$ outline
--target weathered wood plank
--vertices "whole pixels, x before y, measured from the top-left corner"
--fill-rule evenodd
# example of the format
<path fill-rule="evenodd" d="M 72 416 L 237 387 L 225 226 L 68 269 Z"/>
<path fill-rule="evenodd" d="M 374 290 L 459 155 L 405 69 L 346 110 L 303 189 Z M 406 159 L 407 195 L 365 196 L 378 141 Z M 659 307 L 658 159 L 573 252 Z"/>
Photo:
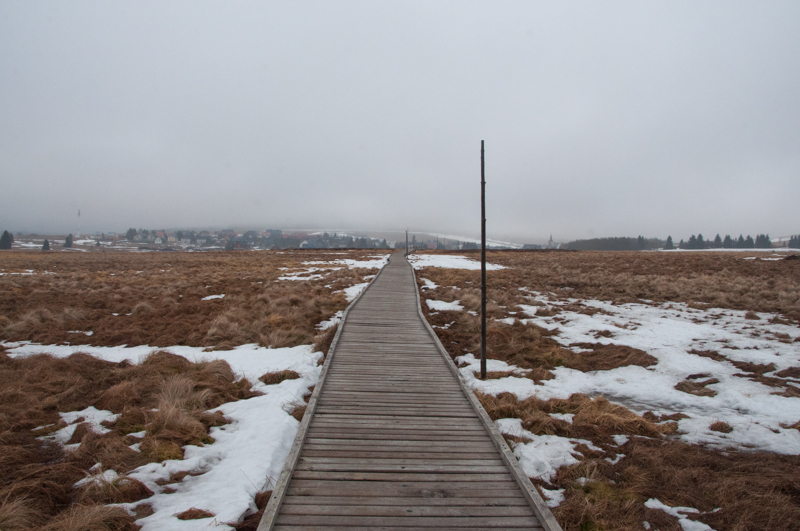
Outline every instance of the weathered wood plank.
<path fill-rule="evenodd" d="M 483 516 L 534 516 L 529 506 L 512 506 L 508 507 L 484 506 L 417 506 L 409 502 L 405 506 L 391 505 L 362 505 L 358 506 L 350 505 L 296 505 L 286 506 L 281 514 L 304 515 L 357 516 L 371 516 L 414 517 L 426 516 L 430 517 Z"/>
<path fill-rule="evenodd" d="M 520 527 L 537 527 L 539 523 L 535 516 L 511 516 L 503 518 L 495 517 L 418 517 L 414 516 L 402 517 L 345 516 L 295 515 L 280 514 L 277 519 L 277 525 L 315 525 L 338 526 L 409 526 L 413 525 L 430 528 L 441 528 L 453 526 L 458 526 L 485 529 L 489 529 L 514 525 Z"/>
<path fill-rule="evenodd" d="M 364 527 L 356 526 L 337 526 L 335 527 L 327 525 L 316 526 L 298 525 L 277 525 L 273 528 L 276 531 L 328 531 L 332 529 L 345 530 L 357 530 L 362 529 L 372 531 L 430 531 L 431 527 L 407 526 L 368 526 Z M 545 529 L 541 527 L 517 526 L 515 527 L 492 527 L 492 531 L 517 531 L 524 529 L 531 531 L 537 531 Z M 474 531 L 475 527 L 449 526 L 443 529 L 450 531 Z"/>
<path fill-rule="evenodd" d="M 421 498 L 366 496 L 289 496 L 285 498 L 284 505 L 332 505 L 343 506 L 347 505 L 368 506 L 400 506 L 431 507 L 442 506 L 465 507 L 506 507 L 521 506 L 528 507 L 527 501 L 520 494 L 516 497 L 497 498 L 493 497 L 483 497 L 471 498 L 467 497 L 447 498 Z"/>

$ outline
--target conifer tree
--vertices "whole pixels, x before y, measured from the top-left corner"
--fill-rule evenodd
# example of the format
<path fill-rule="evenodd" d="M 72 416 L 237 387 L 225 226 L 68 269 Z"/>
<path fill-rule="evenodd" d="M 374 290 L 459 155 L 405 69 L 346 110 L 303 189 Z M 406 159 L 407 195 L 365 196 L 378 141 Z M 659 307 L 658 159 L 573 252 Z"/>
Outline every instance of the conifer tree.
<path fill-rule="evenodd" d="M 73 244 L 73 235 L 70 233 L 67 237 L 65 241 L 64 246 L 66 248 L 71 248 Z"/>
<path fill-rule="evenodd" d="M 12 244 L 13 240 L 13 236 L 6 229 L 0 237 L 0 249 L 11 249 Z"/>
<path fill-rule="evenodd" d="M 704 249 L 705 247 L 705 241 L 702 234 L 698 234 L 698 237 L 696 243 L 696 248 L 699 249 Z"/>
<path fill-rule="evenodd" d="M 673 250 L 674 248 L 673 240 L 672 239 L 671 235 L 669 235 L 666 241 L 664 248 L 666 250 Z"/>
<path fill-rule="evenodd" d="M 726 235 L 726 236 L 722 243 L 722 247 L 727 249 L 732 248 L 734 248 L 734 240 L 729 236 L 731 235 Z"/>
<path fill-rule="evenodd" d="M 46 238 L 43 243 L 42 250 L 47 251 L 51 250 L 50 249 L 50 245 L 48 240 Z"/>
<path fill-rule="evenodd" d="M 689 249 L 697 249 L 697 241 L 698 241 L 695 235 L 691 235 L 687 243 L 686 248 Z"/>
<path fill-rule="evenodd" d="M 714 248 L 722 248 L 722 240 L 719 234 L 717 234 L 714 240 L 713 245 Z"/>
<path fill-rule="evenodd" d="M 748 235 L 746 239 L 744 241 L 744 248 L 751 249 L 755 248 L 755 244 L 754 240 L 751 235 Z"/>
<path fill-rule="evenodd" d="M 679 243 L 678 249 L 686 249 L 686 246 L 685 242 L 681 239 Z"/>
<path fill-rule="evenodd" d="M 735 248 L 746 248 L 745 241 L 744 237 L 740 234 L 740 235 L 736 242 Z"/>

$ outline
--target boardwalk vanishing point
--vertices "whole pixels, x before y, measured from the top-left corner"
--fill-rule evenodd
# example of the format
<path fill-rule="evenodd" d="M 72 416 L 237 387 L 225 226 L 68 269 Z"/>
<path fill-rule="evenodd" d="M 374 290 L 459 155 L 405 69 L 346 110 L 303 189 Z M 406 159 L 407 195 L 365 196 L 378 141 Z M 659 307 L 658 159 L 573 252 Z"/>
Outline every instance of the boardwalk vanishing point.
<path fill-rule="evenodd" d="M 402 254 L 396 254 L 345 312 L 291 450 L 257 530 L 306 531 L 328 529 L 418 530 L 533 529 L 557 531 L 561 529 L 472 392 L 465 386 L 455 366 L 420 311 L 419 295 L 411 266 Z"/>

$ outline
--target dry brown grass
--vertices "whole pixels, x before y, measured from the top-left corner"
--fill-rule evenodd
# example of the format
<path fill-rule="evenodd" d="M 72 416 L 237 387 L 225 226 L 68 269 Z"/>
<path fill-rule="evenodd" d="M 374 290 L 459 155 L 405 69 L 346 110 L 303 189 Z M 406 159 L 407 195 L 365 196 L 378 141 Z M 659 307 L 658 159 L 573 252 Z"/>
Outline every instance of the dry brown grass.
<path fill-rule="evenodd" d="M 165 352 L 154 352 L 139 365 L 106 362 L 81 353 L 60 359 L 45 355 L 14 359 L 0 351 L 0 471 L 0 500 L 5 500 L 0 514 L 22 515 L 25 507 L 35 507 L 35 517 L 55 529 L 67 529 L 86 519 L 88 528 L 108 516 L 110 528 L 127 529 L 105 513 L 79 507 L 103 503 L 135 502 L 153 494 L 140 483 L 124 476 L 111 482 L 99 479 L 77 490 L 72 485 L 87 476 L 88 470 L 97 463 L 123 474 L 147 462 L 182 457 L 182 445 L 214 443 L 209 436 L 209 427 L 226 423 L 222 414 L 210 414 L 205 411 L 226 402 L 255 396 L 248 381 L 236 379 L 225 361 L 193 363 L 179 356 Z M 90 406 L 110 410 L 121 415 L 108 433 L 101 435 L 78 425 L 71 442 L 81 442 L 77 451 L 67 453 L 57 444 L 47 444 L 35 438 L 64 427 L 57 412 L 80 410 Z M 146 430 L 144 439 L 135 439 L 126 434 Z M 128 447 L 141 440 L 141 454 Z M 47 428 L 35 430 L 38 426 L 51 425 Z"/>
<path fill-rule="evenodd" d="M 648 498 L 656 498 L 669 506 L 687 506 L 696 508 L 703 513 L 696 518 L 718 530 L 753 531 L 766 529 L 790 531 L 796 528 L 800 514 L 798 474 L 800 470 L 800 458 L 759 452 L 719 452 L 673 440 L 634 437 L 618 450 L 626 456 L 613 465 L 601 457 L 584 457 L 579 464 L 560 469 L 549 488 L 566 488 L 565 501 L 553 511 L 565 531 L 594 530 L 642 530 L 642 521 L 648 521 L 654 529 L 681 529 L 676 519 L 659 510 L 646 509 L 643 504 Z M 577 480 L 582 477 L 591 479 L 582 486 Z M 614 457 L 613 451 L 606 457 Z"/>
<path fill-rule="evenodd" d="M 195 508 L 193 507 L 176 515 L 177 518 L 181 520 L 193 520 L 207 518 L 211 518 L 216 515 L 206 510 Z"/>
<path fill-rule="evenodd" d="M 26 498 L 16 498 L 14 499 L 6 499 L 0 503 L 0 528 L 4 531 L 25 531 L 35 528 L 41 520 L 35 507 L 31 505 Z"/>
<path fill-rule="evenodd" d="M 0 276 L 0 340 L 12 341 L 27 340 L 42 344 L 143 345 L 163 346 L 182 345 L 228 348 L 248 343 L 279 347 L 311 343 L 317 335 L 316 325 L 348 306 L 342 289 L 363 281 L 363 276 L 377 273 L 375 269 L 355 269 L 334 265 L 304 266 L 302 262 L 333 260 L 343 258 L 358 259 L 385 253 L 377 250 L 348 251 L 343 255 L 326 250 L 299 250 L 280 253 L 270 251 L 243 253 L 130 253 L 118 252 L 60 253 L 12 252 L 0 253 L 0 269 L 10 272 L 34 269 L 38 274 L 27 276 Z M 310 267 L 328 269 L 323 278 L 305 281 L 275 281 L 284 274 L 304 270 Z M 203 297 L 225 293 L 224 299 L 201 301 Z M 68 332 L 76 330 L 94 333 L 90 336 Z"/>
<path fill-rule="evenodd" d="M 226 361 L 193 362 L 162 350 L 152 353 L 139 365 L 105 362 L 81 353 L 60 360 L 43 354 L 19 360 L 8 357 L 0 345 L 0 516 L 0 529 L 45 526 L 49 529 L 124 529 L 133 519 L 100 509 L 97 504 L 139 501 L 153 495 L 145 486 L 123 474 L 147 462 L 182 458 L 184 444 L 213 444 L 209 429 L 228 422 L 221 413 L 205 413 L 223 403 L 255 396 L 247 379 L 237 380 Z M 0 269 L 10 272 L 32 268 L 37 274 L 29 276 L 0 276 L 0 340 L 27 340 L 47 344 L 59 343 L 103 345 L 188 345 L 219 349 L 249 343 L 278 347 L 314 343 L 317 349 L 326 352 L 337 328 L 319 332 L 315 326 L 348 305 L 342 290 L 376 271 L 314 264 L 327 270 L 322 280 L 276 282 L 280 276 L 307 268 L 302 262 L 365 257 L 382 253 L 374 251 L 348 251 L 346 256 L 325 251 L 294 251 L 290 252 L 137 254 L 92 252 L 84 254 L 19 252 L 0 253 Z M 92 405 L 121 415 L 107 434 L 96 434 L 85 424 L 78 424 L 69 443 L 80 443 L 79 450 L 66 454 L 60 446 L 35 439 L 64 427 L 57 413 L 79 410 Z M 96 480 L 78 489 L 72 488 L 97 462 L 123 475 L 113 481 Z M 299 377 L 295 372 L 285 371 L 266 380 Z M 225 293 L 225 298 L 202 301 L 205 296 Z M 127 434 L 143 431 L 147 434 L 141 440 Z M 138 441 L 141 453 L 128 447 Z M 294 415 L 303 418 L 299 407 Z"/>
<path fill-rule="evenodd" d="M 521 401 L 511 394 L 477 395 L 492 419 L 520 418 L 524 428 L 538 435 L 554 435 L 591 440 L 602 452 L 578 445 L 580 463 L 560 469 L 550 484 L 534 479 L 538 487 L 566 489 L 564 502 L 552 512 L 566 531 L 642 530 L 644 520 L 654 529 L 679 531 L 677 519 L 661 511 L 644 508 L 644 501 L 654 497 L 671 506 L 692 506 L 704 513 L 696 517 L 717 530 L 797 529 L 800 514 L 800 457 L 730 450 L 723 452 L 685 443 L 675 438 L 677 423 L 685 414 L 658 416 L 649 411 L 640 416 L 602 398 L 574 395 L 565 400 L 531 398 Z M 639 349 L 590 343 L 570 345 L 587 351 L 573 352 L 555 341 L 552 330 L 515 320 L 510 326 L 493 320 L 520 317 L 518 304 L 538 306 L 537 315 L 556 316 L 563 310 L 591 314 L 600 311 L 579 303 L 553 305 L 527 298 L 523 287 L 564 303 L 566 298 L 611 300 L 617 302 L 684 302 L 696 308 L 718 307 L 746 311 L 752 320 L 759 311 L 779 314 L 771 321 L 788 324 L 800 322 L 800 267 L 797 261 L 742 260 L 744 253 L 680 253 L 516 252 L 491 251 L 486 260 L 512 268 L 488 272 L 487 355 L 530 370 L 527 376 L 536 382 L 553 377 L 550 371 L 559 365 L 583 371 L 606 370 L 628 365 L 651 366 L 657 360 Z M 421 290 L 421 298 L 460 302 L 467 309 L 478 310 L 480 271 L 428 268 L 416 274 L 437 284 L 439 288 Z M 452 357 L 479 350 L 480 317 L 463 312 L 430 312 L 423 302 L 422 310 Z M 737 376 L 762 382 L 788 397 L 800 394 L 790 383 L 800 378 L 800 368 L 790 368 L 766 377 L 775 366 L 730 361 L 741 371 Z M 676 386 L 679 391 L 710 397 L 715 392 L 706 386 L 719 382 L 710 374 L 693 374 Z M 716 351 L 690 351 L 696 355 L 730 362 Z M 610 436 L 619 433 L 631 437 L 621 449 Z M 573 413 L 572 423 L 552 417 L 551 413 Z M 725 434 L 732 428 L 718 421 L 709 427 Z M 526 442 L 518 437 L 506 437 L 512 444 Z M 598 330 L 594 337 L 608 337 L 608 333 Z M 793 342 L 791 337 L 775 337 L 782 342 Z M 620 453 L 625 456 L 614 464 L 610 463 Z M 512 375 L 498 372 L 493 378 Z M 800 429 L 800 422 L 787 427 Z"/>
<path fill-rule="evenodd" d="M 140 528 L 133 523 L 134 519 L 122 507 L 93 505 L 76 505 L 61 513 L 41 529 L 45 531 L 134 531 Z"/>
<path fill-rule="evenodd" d="M 716 431 L 723 433 L 729 433 L 733 431 L 733 429 L 730 425 L 723 421 L 716 421 L 709 426 L 709 430 Z"/>
<path fill-rule="evenodd" d="M 269 385 L 278 384 L 285 380 L 292 379 L 298 379 L 302 376 L 295 371 L 291 370 L 282 370 L 284 371 L 266 373 L 259 378 L 264 384 Z"/>
<path fill-rule="evenodd" d="M 520 401 L 511 393 L 502 393 L 498 397 L 475 392 L 489 415 L 494 420 L 502 418 L 521 418 L 523 428 L 537 435 L 554 435 L 590 439 L 599 444 L 611 444 L 613 434 L 637 435 L 654 437 L 677 432 L 677 424 L 673 422 L 657 423 L 634 413 L 601 397 L 593 399 L 583 394 L 573 394 L 567 399 L 550 399 L 546 401 L 533 397 Z M 550 416 L 550 413 L 575 414 L 571 423 Z"/>
<path fill-rule="evenodd" d="M 776 261 L 742 260 L 748 253 L 722 253 L 574 252 L 533 252 L 489 251 L 487 261 L 507 266 L 512 269 L 491 271 L 488 276 L 489 299 L 494 300 L 500 305 L 511 306 L 511 302 L 497 297 L 494 292 L 503 292 L 517 300 L 516 292 L 521 286 L 540 292 L 577 298 L 637 302 L 648 300 L 659 302 L 671 301 L 748 311 L 777 313 L 794 322 L 800 321 L 800 261 L 784 260 Z M 480 272 L 427 267 L 422 275 L 440 286 L 436 291 L 449 289 L 454 286 L 480 288 Z M 478 258 L 477 252 L 458 252 Z M 762 256 L 755 252 L 748 256 Z"/>
<path fill-rule="evenodd" d="M 592 399 L 584 395 L 573 395 L 567 400 L 553 399 L 543 401 L 534 397 L 523 401 L 510 394 L 496 396 L 477 394 L 491 418 L 520 418 L 524 428 L 536 434 L 589 439 L 603 451 L 598 452 L 578 444 L 580 463 L 559 469 L 551 484 L 532 477 L 534 484 L 548 489 L 561 488 L 566 489 L 564 502 L 552 511 L 565 531 L 595 530 L 599 531 L 642 530 L 642 522 L 647 521 L 656 529 L 680 529 L 676 519 L 660 511 L 644 508 L 644 502 L 650 498 L 657 498 L 668 505 L 694 507 L 703 512 L 699 519 L 719 530 L 753 531 L 763 529 L 793 530 L 800 513 L 800 457 L 757 452 L 730 451 L 722 452 L 687 444 L 669 437 L 677 429 L 674 421 L 684 416 L 678 415 L 658 418 L 650 412 L 640 416 L 600 398 Z M 617 447 L 610 438 L 614 433 L 632 436 L 622 447 Z M 548 413 L 574 413 L 573 423 L 550 417 Z M 727 434 L 731 427 L 719 421 L 710 428 Z M 506 436 L 510 443 L 525 443 L 525 439 Z M 619 452 L 625 455 L 615 465 L 610 462 Z"/>

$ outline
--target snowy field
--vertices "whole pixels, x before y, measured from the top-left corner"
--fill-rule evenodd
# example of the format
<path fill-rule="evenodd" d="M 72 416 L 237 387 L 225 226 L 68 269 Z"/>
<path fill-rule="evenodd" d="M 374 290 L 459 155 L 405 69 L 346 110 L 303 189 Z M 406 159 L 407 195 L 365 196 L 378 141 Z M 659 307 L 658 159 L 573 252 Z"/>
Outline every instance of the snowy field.
<path fill-rule="evenodd" d="M 192 362 L 223 360 L 229 364 L 238 379 L 247 378 L 252 384 L 251 390 L 261 395 L 222 404 L 207 413 L 220 412 L 231 422 L 210 428 L 213 444 L 183 446 L 184 458 L 148 463 L 125 475 L 140 481 L 154 493 L 150 498 L 122 505 L 133 514 L 136 506 L 146 503 L 152 507 L 153 513 L 135 522 L 146 530 L 234 529 L 229 524 L 257 511 L 254 498 L 257 493 L 271 490 L 281 471 L 299 425 L 291 413 L 296 407 L 304 405 L 304 397 L 318 380 L 323 354 L 309 345 L 281 348 L 269 348 L 255 344 L 244 344 L 231 349 L 213 350 L 199 346 L 154 347 L 147 345 L 124 346 L 60 345 L 35 344 L 29 341 L 0 341 L 8 357 L 19 358 L 46 353 L 60 359 L 80 352 L 108 362 L 141 364 L 152 351 L 164 351 L 183 357 Z M 299 282 L 317 280 L 342 269 L 380 269 L 388 262 L 388 254 L 356 259 L 338 258 L 331 260 L 305 261 L 300 267 L 284 268 L 286 273 L 275 281 L 295 285 Z M 67 451 L 75 451 L 81 443 L 67 444 L 81 421 L 98 433 L 109 432 L 100 422 L 114 422 L 120 415 L 90 407 L 80 411 L 61 411 L 60 416 L 67 426 L 42 438 L 62 443 Z M 75 487 L 106 483 L 120 479 L 116 472 L 99 461 Z M 349 303 L 365 289 L 374 275 L 355 275 L 364 280 L 339 290 Z M 263 374 L 294 370 L 301 377 L 270 385 L 258 381 Z M 211 518 L 180 520 L 176 515 L 193 508 L 203 509 L 213 514 Z M 315 325 L 322 333 L 340 321 L 343 311 L 338 311 Z M 199 298 L 203 305 L 221 304 L 229 299 L 223 292 Z M 129 447 L 138 452 L 139 442 Z M 144 431 L 130 436 L 146 437 Z M 90 337 L 91 332 L 73 331 Z M 172 479 L 185 476 L 177 483 Z"/>
<path fill-rule="evenodd" d="M 308 388 L 316 383 L 322 367 L 317 364 L 323 355 L 307 346 L 273 349 L 244 344 L 231 351 L 204 352 L 202 348 L 177 346 L 157 349 L 182 356 L 192 361 L 225 360 L 239 377 L 245 377 L 254 383 L 252 389 L 264 395 L 228 403 L 212 410 L 222 412 L 231 423 L 211 428 L 214 445 L 184 447 L 185 459 L 146 464 L 127 475 L 140 481 L 156 494 L 145 501 L 152 504 L 155 514 L 136 521 L 145 530 L 160 530 L 231 529 L 225 522 L 236 521 L 249 512 L 255 512 L 254 497 L 257 492 L 271 489 L 281 471 L 300 423 L 289 414 L 292 407 L 302 403 Z M 6 343 L 10 357 L 47 353 L 59 357 L 66 357 L 76 352 L 82 352 L 107 361 L 118 362 L 125 360 L 138 363 L 155 349 L 148 346 L 123 347 L 52 346 Z M 62 412 L 61 417 L 70 424 L 52 436 L 61 443 L 69 440 L 78 417 L 94 423 L 96 431 L 102 432 L 101 420 L 115 420 L 112 412 L 90 409 L 77 412 Z M 257 380 L 262 374 L 284 370 L 295 370 L 302 377 L 268 386 Z M 178 520 L 175 515 L 195 507 L 215 513 L 216 518 L 205 520 Z M 115 479 L 114 470 L 107 470 L 99 463 L 94 475 L 85 481 L 98 481 L 101 477 Z M 183 480 L 166 488 L 156 482 L 169 480 L 170 476 L 180 472 L 190 472 Z M 141 502 L 126 505 L 131 509 Z"/>
<path fill-rule="evenodd" d="M 724 451 L 762 451 L 791 456 L 800 455 L 800 328 L 779 314 L 728 309 L 680 302 L 655 302 L 646 300 L 630 303 L 570 297 L 570 288 L 562 288 L 559 292 L 537 291 L 525 286 L 515 287 L 517 304 L 498 308 L 505 316 L 494 320 L 494 326 L 520 323 L 541 326 L 563 348 L 575 352 L 590 352 L 595 345 L 619 345 L 639 349 L 657 360 L 650 366 L 627 365 L 605 370 L 581 371 L 558 365 L 550 370 L 554 378 L 538 380 L 526 377 L 532 370 L 490 358 L 486 369 L 501 376 L 480 381 L 478 352 L 467 352 L 454 358 L 465 381 L 474 390 L 494 396 L 509 392 L 520 401 L 534 397 L 540 400 L 565 399 L 578 393 L 594 398 L 602 397 L 639 415 L 649 414 L 677 419 L 677 432 L 669 437 L 691 444 Z M 609 447 L 600 449 L 591 440 L 533 433 L 525 429 L 520 418 L 501 418 L 495 421 L 500 430 L 517 441 L 510 443 L 526 474 L 549 484 L 561 468 L 580 464 L 587 450 L 606 453 Z M 466 312 L 461 300 L 435 300 L 432 292 L 457 294 L 478 288 L 473 277 L 441 277 L 473 279 L 465 285 L 451 286 L 437 284 L 432 268 L 479 269 L 479 262 L 463 256 L 433 254 L 412 257 L 431 316 L 441 317 L 440 312 Z M 643 505 L 673 515 L 684 531 L 705 531 L 713 528 L 688 516 L 700 513 L 692 507 L 671 506 L 653 497 Z M 565 489 L 541 489 L 549 506 L 558 507 L 564 500 Z M 613 445 L 620 448 L 615 458 L 605 458 L 612 466 L 626 456 L 621 448 L 629 441 L 629 435 L 612 435 Z M 782 259 L 781 255 L 767 254 L 742 259 L 769 262 Z M 433 328 L 446 329 L 458 322 L 457 313 L 446 313 L 447 324 Z M 550 413 L 551 418 L 572 423 L 573 414 Z M 578 478 L 579 486 L 593 480 Z"/>

